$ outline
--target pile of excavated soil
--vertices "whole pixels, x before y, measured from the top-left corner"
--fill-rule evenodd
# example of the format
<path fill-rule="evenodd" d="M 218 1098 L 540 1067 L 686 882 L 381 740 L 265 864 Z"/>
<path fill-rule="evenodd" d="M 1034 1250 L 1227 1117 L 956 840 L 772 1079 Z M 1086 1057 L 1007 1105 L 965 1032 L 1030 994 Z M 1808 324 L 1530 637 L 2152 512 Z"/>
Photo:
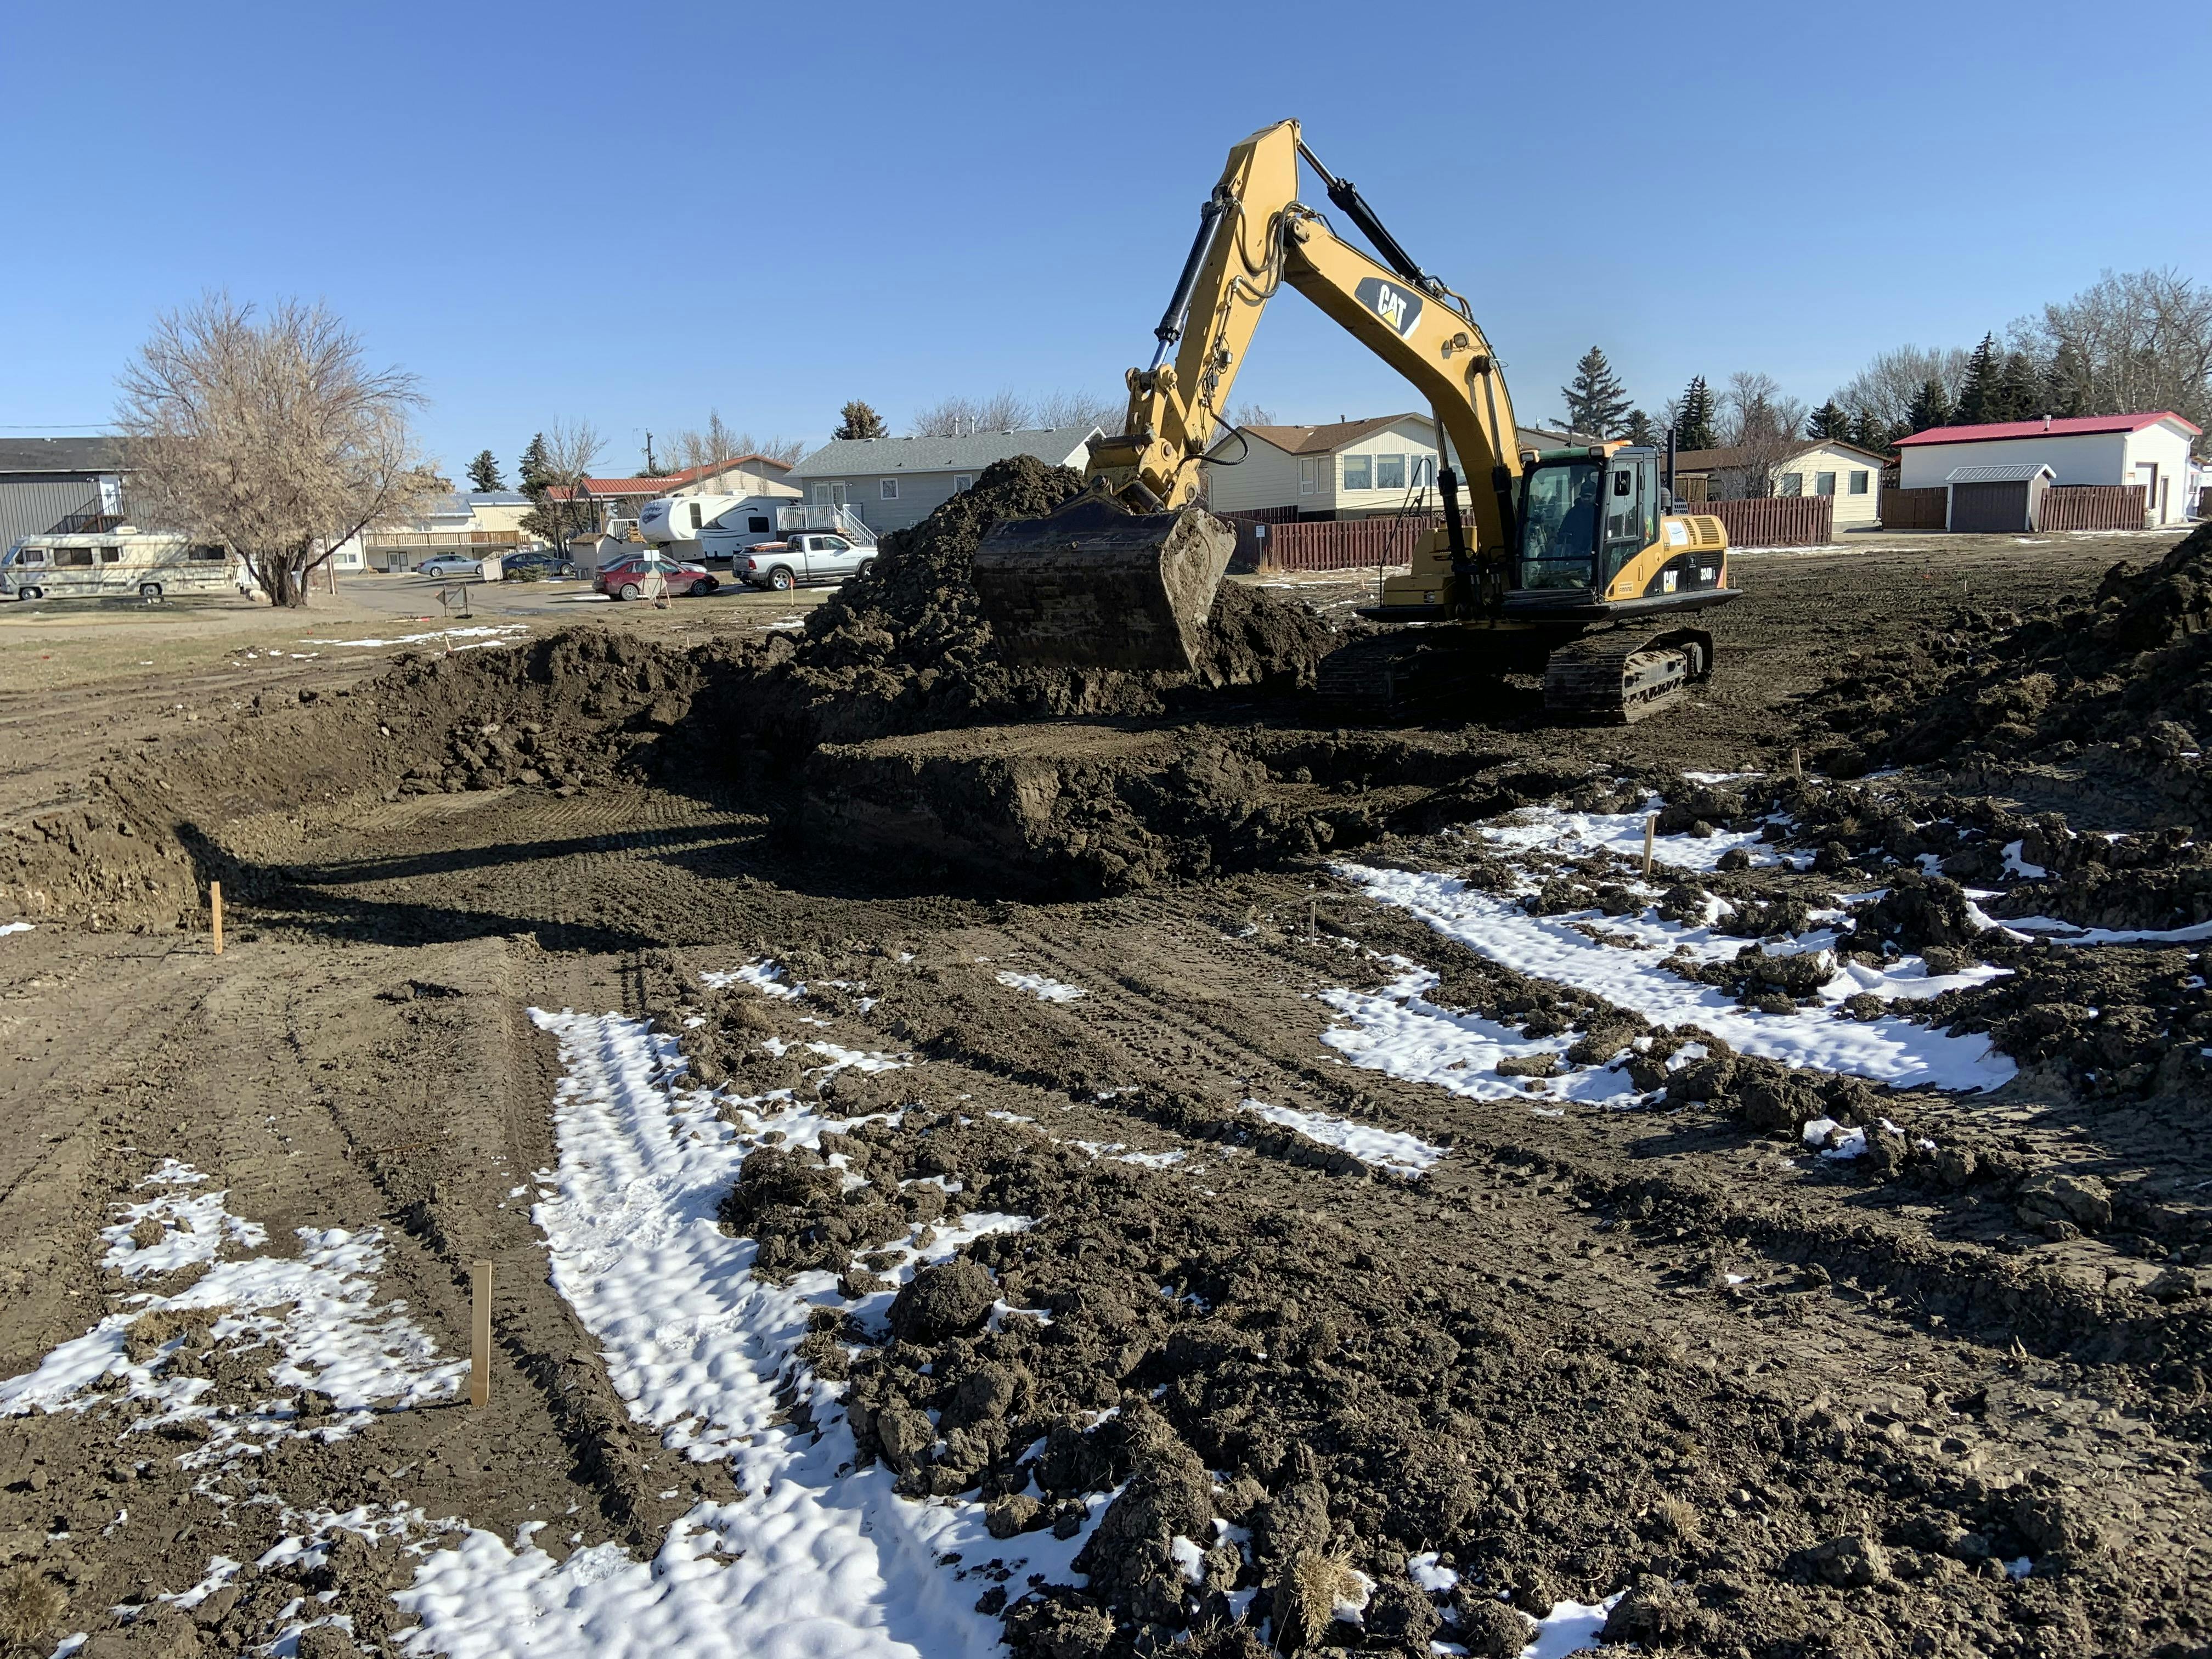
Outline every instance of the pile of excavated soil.
<path fill-rule="evenodd" d="M 0 831 L 0 908 L 31 918 L 73 916 L 100 927 L 167 928 L 199 925 L 210 879 L 223 881 L 231 899 L 252 899 L 268 878 L 254 860 L 265 853 L 295 863 L 311 856 L 316 825 L 362 800 L 515 787 L 570 794 L 623 777 L 695 775 L 709 764 L 710 722 L 688 722 L 695 702 L 744 682 L 757 648 L 720 642 L 681 652 L 603 629 L 574 629 L 509 649 L 403 659 L 388 672 L 362 687 L 257 697 L 237 726 L 198 740 L 152 746 L 89 780 L 79 799 L 60 802 Z"/>
<path fill-rule="evenodd" d="M 1257 1659 L 1263 1621 L 1281 1652 L 1430 1652 L 1432 1639 L 1507 1659 L 1528 1638 L 1526 1620 L 1585 1583 L 1632 1587 L 1605 1626 L 1607 1641 L 1695 1652 L 2106 1651 L 2082 1623 L 2058 1647 L 2006 1646 L 2016 1628 L 2101 1606 L 2132 1569 L 2100 1545 L 2099 1493 L 1938 1470 L 1883 1424 L 1790 1391 L 1782 1378 L 1718 1375 L 1691 1347 L 1586 1316 L 1571 1346 L 1502 1306 L 1480 1274 L 1443 1271 L 1402 1279 L 1407 1247 L 1379 1193 L 1360 1228 L 1322 1199 L 1301 1212 L 1224 1192 L 1206 1202 L 1021 1115 L 978 1111 L 908 1073 L 839 1076 L 826 1090 L 852 1132 L 752 1153 L 721 1206 L 726 1227 L 759 1242 L 758 1271 L 775 1277 L 827 1269 L 851 1301 L 879 1294 L 898 1253 L 874 1254 L 960 1206 L 1038 1217 L 917 1273 L 890 1304 L 887 1330 L 824 1306 L 799 1352 L 818 1375 L 841 1382 L 857 1442 L 913 1498 L 968 1495 L 984 1504 L 1004 1559 L 968 1559 L 1020 1659 L 1110 1659 L 1173 1650 Z M 1226 1100 L 1176 1087 L 1121 1086 L 1115 1108 L 1200 1145 L 1309 1164 L 1316 1187 L 1357 1193 L 1371 1179 L 1356 1163 L 1291 1136 L 1263 1149 L 1267 1129 Z M 747 1095 L 806 1084 L 799 1058 L 762 1043 L 775 1020 L 758 997 L 702 991 L 681 1044 L 700 1076 Z M 1792 1598 L 1880 1583 L 1890 1629 L 1881 1646 L 1826 1646 Z M 916 988 L 884 993 L 918 1049 L 940 1059 L 988 1048 L 995 1038 Z M 1033 1080 L 1078 1092 L 1125 1077 L 1110 1039 L 1058 1031 Z M 1931 1285 L 1928 1303 L 1955 1324 L 2007 1317 L 2033 1336 L 2036 1282 L 1996 1271 L 1988 1303 Z M 1081 1589 L 1008 1577 L 1029 1534 L 1071 1534 L 1114 1493 L 1077 1562 Z M 1632 1186 L 1601 1206 L 1610 1237 L 1690 1218 Z M 1797 1293 L 1812 1296 L 1859 1264 L 1845 1249 L 1805 1259 Z M 2009 1193 L 2022 1170 L 1989 1145 L 1959 1178 Z M 2002 1571 L 1977 1564 L 2035 1555 L 2033 1613 Z M 1683 1279 L 1725 1295 L 1738 1283 L 1711 1256 Z M 1814 1091 L 1765 1065 L 1752 1086 Z M 1946 1626 L 1954 1648 L 1912 1648 L 1914 1632 Z M 2083 1194 L 2047 1181 L 2052 1204 Z"/>
<path fill-rule="evenodd" d="M 2199 737 L 2212 727 L 2212 524 L 2181 540 L 2154 567 L 2115 565 L 2086 601 L 2060 602 L 2027 616 L 1983 610 L 1959 610 L 1948 626 L 1912 643 L 1847 660 L 1846 672 L 1815 700 L 1826 726 L 1848 740 L 1820 757 L 1824 769 L 1846 776 L 1879 765 L 1937 763 L 1958 769 L 1980 763 L 2070 758 L 2089 746 L 2106 745 L 2121 765 L 2192 810 L 2210 807 Z"/>
<path fill-rule="evenodd" d="M 804 636 L 747 692 L 763 740 L 782 750 L 1037 716 L 1158 714 L 1182 695 L 1233 686 L 1278 693 L 1310 686 L 1318 660 L 1336 641 L 1329 629 L 1305 608 L 1234 582 L 1218 592 L 1196 672 L 1191 675 L 1041 668 L 1008 664 L 1000 654 L 972 583 L 975 546 L 995 523 L 1042 516 L 1084 491 L 1082 475 L 1024 456 L 995 464 L 916 527 L 887 536 L 871 570 L 848 582 L 808 617 Z"/>

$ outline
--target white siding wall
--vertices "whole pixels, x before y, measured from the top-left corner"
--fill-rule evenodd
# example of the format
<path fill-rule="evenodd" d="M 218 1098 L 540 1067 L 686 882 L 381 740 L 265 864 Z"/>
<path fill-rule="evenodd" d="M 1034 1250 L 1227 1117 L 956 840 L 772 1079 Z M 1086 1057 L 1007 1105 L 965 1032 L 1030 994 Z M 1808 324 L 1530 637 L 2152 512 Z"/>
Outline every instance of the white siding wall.
<path fill-rule="evenodd" d="M 1877 520 L 1881 467 L 1877 461 L 1847 450 L 1823 447 L 1789 461 L 1778 472 L 1774 489 L 1780 494 L 1779 472 L 1802 473 L 1802 494 L 1808 497 L 1818 494 L 1818 476 L 1824 471 L 1836 474 L 1832 523 L 1837 529 L 1872 525 Z M 1850 491 L 1853 472 L 1865 475 L 1865 494 L 1854 495 Z"/>
<path fill-rule="evenodd" d="M 1900 450 L 1900 488 L 1942 488 L 1951 471 L 1966 466 L 2041 464 L 2051 466 L 2057 485 L 2117 484 L 2136 481 L 2123 475 L 2126 446 L 2124 434 L 2100 434 L 2063 436 L 2036 435 L 2019 439 L 1908 446 Z"/>
<path fill-rule="evenodd" d="M 1428 461 L 1431 503 L 1436 500 L 1433 484 L 1437 453 L 1431 423 L 1407 418 L 1360 439 L 1336 451 L 1334 507 L 1340 515 L 1363 515 L 1395 511 L 1406 501 L 1417 459 Z M 1403 457 L 1407 483 L 1387 487 L 1370 482 L 1378 475 L 1377 459 L 1388 456 Z M 1370 486 L 1363 490 L 1347 485 L 1346 461 L 1366 460 Z"/>
<path fill-rule="evenodd" d="M 2120 483 L 2149 483 L 2151 475 L 2146 469 L 2154 464 L 2159 487 L 2150 490 L 2146 501 L 2153 524 L 2179 524 L 2188 517 L 2185 496 L 2189 470 L 2189 436 L 2179 429 L 2163 422 L 2127 437 L 2125 459 L 2129 470 Z"/>
<path fill-rule="evenodd" d="M 1245 458 L 1237 465 L 1207 465 L 1205 468 L 1212 505 L 1216 511 L 1256 511 L 1301 504 L 1298 494 L 1298 459 L 1263 440 L 1250 437 Z M 1232 459 L 1237 455 L 1239 446 L 1231 439 L 1226 451 Z"/>

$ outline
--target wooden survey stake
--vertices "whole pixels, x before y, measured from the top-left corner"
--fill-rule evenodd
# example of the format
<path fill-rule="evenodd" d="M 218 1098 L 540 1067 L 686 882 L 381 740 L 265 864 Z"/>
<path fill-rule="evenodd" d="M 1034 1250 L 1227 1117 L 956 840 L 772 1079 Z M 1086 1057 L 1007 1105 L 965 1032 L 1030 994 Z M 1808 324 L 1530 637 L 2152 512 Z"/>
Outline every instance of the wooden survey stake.
<path fill-rule="evenodd" d="M 489 1404 L 490 1374 L 491 1319 L 491 1261 L 476 1261 L 472 1270 L 472 1358 L 470 1400 L 472 1407 L 482 1407 Z"/>
<path fill-rule="evenodd" d="M 210 889 L 212 929 L 213 952 L 217 955 L 222 954 L 223 949 L 222 887 L 219 881 L 211 881 Z"/>
<path fill-rule="evenodd" d="M 1642 873 L 1647 881 L 1652 874 L 1656 819 L 1656 815 L 1648 815 L 1644 826 Z"/>

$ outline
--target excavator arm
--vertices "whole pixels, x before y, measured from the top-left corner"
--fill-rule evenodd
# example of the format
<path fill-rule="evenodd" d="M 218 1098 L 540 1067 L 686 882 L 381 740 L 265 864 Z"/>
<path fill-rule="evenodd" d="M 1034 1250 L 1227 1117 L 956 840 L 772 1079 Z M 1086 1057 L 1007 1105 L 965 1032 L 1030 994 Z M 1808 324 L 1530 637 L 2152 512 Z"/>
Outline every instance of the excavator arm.
<path fill-rule="evenodd" d="M 1461 299 L 1413 263 L 1350 185 L 1332 176 L 1303 144 L 1297 122 L 1285 120 L 1238 143 L 1201 211 L 1201 225 L 1156 337 L 1159 345 L 1151 366 L 1129 371 L 1130 401 L 1122 434 L 1094 447 L 1089 471 L 1131 504 L 1157 511 L 1183 507 L 1199 493 L 1200 462 L 1229 423 L 1224 411 L 1265 306 L 1286 282 L 1411 382 L 1426 399 L 1463 471 L 1479 548 L 1498 550 L 1510 544 L 1518 454 L 1510 398 L 1489 344 Z M 1381 261 L 1337 235 L 1322 215 L 1298 201 L 1298 161 L 1304 156 L 1331 197 L 1384 256 Z"/>
<path fill-rule="evenodd" d="M 1463 596 L 1498 592 L 1511 542 L 1519 464 L 1510 399 L 1491 348 L 1461 298 L 1417 267 L 1350 185 L 1332 176 L 1302 143 L 1297 122 L 1284 120 L 1237 145 L 1200 213 L 1200 225 L 1159 325 L 1152 362 L 1128 373 L 1129 400 L 1123 431 L 1094 443 L 1086 469 L 1095 491 L 1043 519 L 995 526 L 978 547 L 975 587 L 1002 648 L 1015 659 L 1076 666 L 1189 672 L 1196 665 L 1206 619 L 1234 544 L 1225 525 L 1192 511 L 1209 448 L 1229 427 L 1224 410 L 1262 312 L 1286 282 L 1411 381 L 1428 400 L 1449 453 L 1464 468 L 1476 544 L 1468 548 L 1453 469 L 1438 470 L 1451 566 Z M 1297 200 L 1302 157 L 1323 182 L 1330 198 L 1384 256 L 1381 261 L 1339 237 L 1319 212 Z"/>

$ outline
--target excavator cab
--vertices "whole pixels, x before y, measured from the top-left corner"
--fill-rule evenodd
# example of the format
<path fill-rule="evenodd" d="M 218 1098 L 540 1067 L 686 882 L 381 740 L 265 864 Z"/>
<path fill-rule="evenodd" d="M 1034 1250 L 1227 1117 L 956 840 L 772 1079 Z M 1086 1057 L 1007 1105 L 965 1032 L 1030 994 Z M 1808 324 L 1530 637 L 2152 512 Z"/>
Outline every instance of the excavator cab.
<path fill-rule="evenodd" d="M 1657 453 L 1646 449 L 1594 447 L 1540 453 L 1522 476 L 1518 517 L 1521 538 L 1517 568 L 1510 586 L 1520 592 L 1585 591 L 1594 596 L 1607 594 L 1626 568 L 1661 540 L 1662 495 Z"/>

